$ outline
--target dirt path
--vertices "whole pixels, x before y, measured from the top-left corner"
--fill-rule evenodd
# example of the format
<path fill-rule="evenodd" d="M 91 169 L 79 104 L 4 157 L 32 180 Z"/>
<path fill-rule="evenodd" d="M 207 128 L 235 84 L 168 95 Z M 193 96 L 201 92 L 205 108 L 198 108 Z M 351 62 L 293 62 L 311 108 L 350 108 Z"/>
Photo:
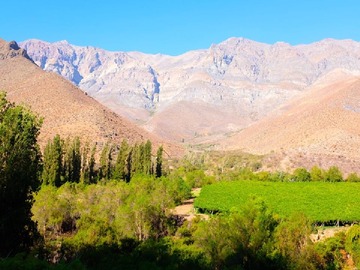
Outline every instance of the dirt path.
<path fill-rule="evenodd" d="M 350 227 L 348 226 L 344 227 L 344 226 L 340 227 L 334 227 L 321 229 L 321 228 L 318 229 L 318 233 L 314 234 L 311 234 L 310 237 L 313 242 L 317 242 L 333 237 L 336 233 L 341 232 L 346 232 Z"/>
<path fill-rule="evenodd" d="M 196 214 L 194 208 L 194 199 L 200 194 L 201 188 L 193 188 L 191 194 L 192 192 L 192 198 L 189 199 L 184 201 L 181 205 L 175 207 L 173 211 L 173 214 L 183 217 L 186 220 L 191 220 L 196 216 L 200 216 L 206 219 L 208 219 L 208 215 L 200 214 Z"/>
<path fill-rule="evenodd" d="M 174 212 L 174 214 L 185 218 L 186 220 L 190 220 L 195 217 L 194 204 L 194 198 L 192 198 L 185 201 L 180 205 L 175 207 Z"/>

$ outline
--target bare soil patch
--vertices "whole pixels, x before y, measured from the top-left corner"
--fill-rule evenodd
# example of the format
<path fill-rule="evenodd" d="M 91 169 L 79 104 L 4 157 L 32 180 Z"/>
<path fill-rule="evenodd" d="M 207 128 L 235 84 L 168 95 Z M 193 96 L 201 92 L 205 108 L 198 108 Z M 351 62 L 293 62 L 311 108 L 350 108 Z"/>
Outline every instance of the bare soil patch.
<path fill-rule="evenodd" d="M 311 234 L 310 237 L 313 242 L 317 242 L 322 241 L 328 238 L 334 237 L 335 235 L 336 234 L 340 232 L 347 232 L 347 230 L 351 227 L 349 226 L 343 226 L 339 227 L 321 228 L 319 228 L 317 233 Z"/>
<path fill-rule="evenodd" d="M 192 220 L 194 217 L 199 216 L 203 217 L 204 219 L 208 219 L 208 215 L 203 214 L 199 214 L 195 213 L 194 206 L 194 199 L 199 196 L 201 189 L 202 188 L 193 188 L 191 194 L 192 192 L 192 198 L 191 198 L 187 200 L 183 201 L 181 205 L 177 206 L 173 209 L 173 214 L 181 217 L 185 219 L 186 220 Z"/>

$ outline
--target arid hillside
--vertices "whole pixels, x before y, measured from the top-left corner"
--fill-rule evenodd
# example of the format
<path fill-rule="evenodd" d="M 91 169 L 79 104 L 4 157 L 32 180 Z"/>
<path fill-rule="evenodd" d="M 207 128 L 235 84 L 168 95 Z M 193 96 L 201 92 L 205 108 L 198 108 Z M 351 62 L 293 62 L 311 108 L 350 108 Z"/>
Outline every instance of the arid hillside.
<path fill-rule="evenodd" d="M 57 134 L 67 137 L 80 136 L 84 141 L 95 142 L 101 145 L 110 140 L 118 143 L 125 138 L 133 143 L 150 139 L 155 145 L 164 144 L 167 153 L 174 155 L 181 153 L 181 148 L 173 144 L 168 144 L 128 121 L 122 118 L 87 95 L 67 80 L 52 72 L 46 72 L 33 63 L 24 50 L 19 48 L 15 41 L 10 43 L 0 39 L 0 90 L 7 92 L 8 99 L 19 104 L 23 104 L 29 107 L 44 119 L 39 140 L 42 145 L 50 138 Z"/>
<path fill-rule="evenodd" d="M 221 144 L 222 148 L 229 149 L 242 149 L 251 153 L 264 154 L 271 154 L 272 165 L 286 169 L 296 166 L 304 166 L 309 167 L 316 165 L 327 167 L 334 165 L 341 167 L 344 171 L 360 171 L 360 77 L 352 75 L 342 70 L 335 70 L 314 84 L 308 91 L 277 110 L 267 117 L 225 140 Z"/>

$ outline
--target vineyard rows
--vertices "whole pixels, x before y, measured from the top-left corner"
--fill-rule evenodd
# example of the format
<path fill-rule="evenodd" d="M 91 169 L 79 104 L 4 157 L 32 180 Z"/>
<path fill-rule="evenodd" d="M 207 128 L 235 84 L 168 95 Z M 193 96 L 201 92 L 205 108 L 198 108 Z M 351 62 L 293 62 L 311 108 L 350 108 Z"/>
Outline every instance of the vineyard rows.
<path fill-rule="evenodd" d="M 195 201 L 194 206 L 198 211 L 210 213 L 215 212 L 226 212 L 240 209 L 242 205 L 252 197 L 256 197 L 261 199 L 276 213 L 283 217 L 299 212 L 304 213 L 308 218 L 314 222 L 327 222 L 336 221 L 349 222 L 360 221 L 360 183 L 339 183 L 317 182 L 268 182 L 246 181 L 235 181 L 231 182 L 221 182 L 203 187 L 199 196 Z"/>

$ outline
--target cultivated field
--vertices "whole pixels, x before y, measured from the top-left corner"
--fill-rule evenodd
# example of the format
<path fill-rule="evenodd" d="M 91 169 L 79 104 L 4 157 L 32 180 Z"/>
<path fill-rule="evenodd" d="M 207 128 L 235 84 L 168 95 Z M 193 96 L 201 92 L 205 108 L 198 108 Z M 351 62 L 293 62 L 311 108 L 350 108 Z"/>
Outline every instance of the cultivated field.
<path fill-rule="evenodd" d="M 252 197 L 256 197 L 260 198 L 276 213 L 283 217 L 299 212 L 303 213 L 314 222 L 337 222 L 337 221 L 349 223 L 356 221 L 360 221 L 360 183 L 339 183 L 317 182 L 268 182 L 246 181 L 235 181 L 233 182 L 221 182 L 211 185 L 203 187 L 199 197 L 195 200 L 194 207 L 201 212 L 225 212 L 240 209 L 243 204 Z"/>

